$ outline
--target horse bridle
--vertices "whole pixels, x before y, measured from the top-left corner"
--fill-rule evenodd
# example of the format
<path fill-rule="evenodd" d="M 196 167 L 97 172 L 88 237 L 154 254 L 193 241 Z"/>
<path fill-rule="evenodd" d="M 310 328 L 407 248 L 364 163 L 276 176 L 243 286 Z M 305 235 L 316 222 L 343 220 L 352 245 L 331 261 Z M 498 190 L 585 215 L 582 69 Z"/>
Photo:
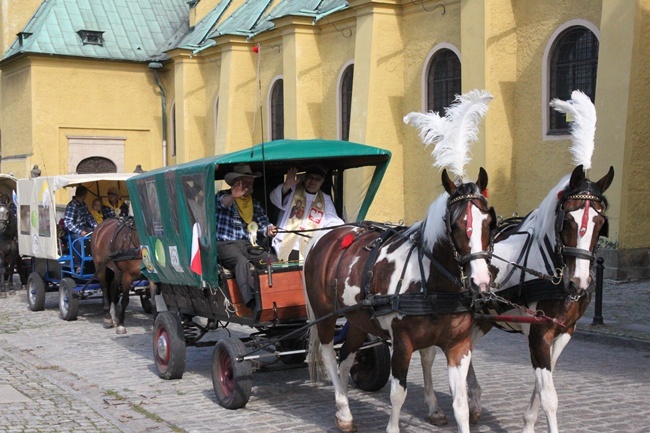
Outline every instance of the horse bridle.
<path fill-rule="evenodd" d="M 555 250 L 556 256 L 562 268 L 565 267 L 564 258 L 571 257 L 586 259 L 593 263 L 596 257 L 596 250 L 593 251 L 581 248 L 565 246 L 561 239 L 561 233 L 563 229 L 565 218 L 564 204 L 568 201 L 573 200 L 582 200 L 586 202 L 583 208 L 583 217 L 580 223 L 580 231 L 584 234 L 588 222 L 589 208 L 592 208 L 605 219 L 605 221 L 599 232 L 599 236 L 608 236 L 608 219 L 603 213 L 594 208 L 590 203 L 594 202 L 602 205 L 607 202 L 597 190 L 592 182 L 588 182 L 586 188 L 580 188 L 579 190 L 565 194 L 558 203 L 556 214 L 555 230 L 556 236 L 556 246 Z"/>
<path fill-rule="evenodd" d="M 484 259 L 490 262 L 493 250 L 493 244 L 491 235 L 488 249 L 474 253 L 470 253 L 463 256 L 457 249 L 452 236 L 451 217 L 451 207 L 455 204 L 462 201 L 467 201 L 468 228 L 466 228 L 466 233 L 469 239 L 471 235 L 471 205 L 477 206 L 472 201 L 477 199 L 487 206 L 487 200 L 483 195 L 471 193 L 469 194 L 461 194 L 455 197 L 450 197 L 447 202 L 445 217 L 446 235 L 448 240 L 451 245 L 460 273 L 460 280 L 445 268 L 435 259 L 431 253 L 420 248 L 421 253 L 427 256 L 437 269 L 453 282 L 467 290 L 471 290 L 471 283 L 464 272 L 464 266 L 474 260 Z M 496 214 L 493 208 L 489 207 L 487 211 L 492 219 L 490 226 L 491 232 L 496 226 Z"/>

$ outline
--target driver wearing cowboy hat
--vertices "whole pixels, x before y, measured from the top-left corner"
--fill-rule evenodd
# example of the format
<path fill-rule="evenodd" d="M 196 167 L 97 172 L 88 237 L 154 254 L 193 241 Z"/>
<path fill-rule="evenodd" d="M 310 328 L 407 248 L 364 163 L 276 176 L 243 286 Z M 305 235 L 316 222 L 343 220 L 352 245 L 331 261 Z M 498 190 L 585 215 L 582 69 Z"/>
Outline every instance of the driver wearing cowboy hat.
<path fill-rule="evenodd" d="M 252 171 L 249 165 L 241 164 L 234 167 L 232 172 L 227 173 L 224 177 L 225 182 L 232 188 L 218 192 L 215 199 L 216 207 L 216 223 L 217 252 L 221 264 L 234 272 L 236 281 L 246 306 L 254 311 L 255 306 L 255 296 L 256 288 L 251 274 L 249 270 L 249 260 L 258 260 L 267 258 L 266 254 L 262 255 L 263 251 L 257 244 L 257 238 L 259 234 L 272 238 L 277 234 L 277 228 L 270 223 L 269 219 L 260 203 L 252 197 L 254 179 L 261 177 L 261 173 Z M 273 262 L 277 260 L 271 256 Z"/>

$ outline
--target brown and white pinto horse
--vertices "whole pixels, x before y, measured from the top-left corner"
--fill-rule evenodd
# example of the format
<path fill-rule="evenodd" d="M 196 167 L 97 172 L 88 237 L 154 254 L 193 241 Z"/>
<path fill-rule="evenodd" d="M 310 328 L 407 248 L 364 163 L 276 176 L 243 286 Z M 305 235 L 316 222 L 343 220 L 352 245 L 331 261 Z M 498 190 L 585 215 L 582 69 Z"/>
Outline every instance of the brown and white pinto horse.
<path fill-rule="evenodd" d="M 595 183 L 586 178 L 581 164 L 573 172 L 570 178 L 565 178 L 551 190 L 539 208 L 527 216 L 519 225 L 507 228 L 496 236 L 492 263 L 497 269 L 495 280 L 497 300 L 485 306 L 491 313 L 513 322 L 497 322 L 496 326 L 502 329 L 523 333 L 528 339 L 530 353 L 535 375 L 535 386 L 529 405 L 524 414 L 524 433 L 532 433 L 540 405 L 546 414 L 549 433 L 558 433 L 557 416 L 558 400 L 552 377 L 552 373 L 558 358 L 573 334 L 578 320 L 584 313 L 589 304 L 594 285 L 592 269 L 598 237 L 607 234 L 607 220 L 604 213 L 608 204 L 603 194 L 612 182 L 614 171 L 611 167 L 608 173 Z M 480 389 L 472 365 L 468 374 L 468 380 L 472 421 L 477 422 L 481 412 Z M 474 343 L 492 328 L 493 322 L 479 321 L 473 337 Z M 517 323 L 531 317 L 531 312 L 541 312 L 545 317 L 531 323 Z"/>
<path fill-rule="evenodd" d="M 487 175 L 482 168 L 476 183 L 455 184 L 443 170 L 442 182 L 446 192 L 431 204 L 425 220 L 402 232 L 370 223 L 337 228 L 312 241 L 304 266 L 305 286 L 311 318 L 321 321 L 311 328 L 313 344 L 309 363 L 319 362 L 319 348 L 323 364 L 334 386 L 337 409 L 335 422 L 343 432 L 355 431 L 347 395 L 347 378 L 354 361 L 356 352 L 370 333 L 392 342 L 391 416 L 386 431 L 392 433 L 399 432 L 399 414 L 406 397 L 408 368 L 413 352 L 434 345 L 441 347 L 447 357 L 450 386 L 453 396 L 453 404 L 459 432 L 469 433 L 469 420 L 465 379 L 472 355 L 470 332 L 473 321 L 471 306 L 473 297 L 487 290 L 490 283 L 488 267 L 491 228 L 495 220 L 494 212 L 481 192 L 487 187 Z M 350 325 L 346 339 L 340 351 L 339 374 L 333 345 L 337 315 L 343 312 Z"/>
<path fill-rule="evenodd" d="M 92 234 L 91 241 L 91 249 L 96 271 L 104 296 L 105 306 L 109 306 L 109 315 L 105 318 L 105 322 L 108 327 L 116 327 L 116 334 L 128 333 L 124 325 L 126 309 L 129 303 L 130 290 L 134 281 L 144 278 L 140 271 L 142 261 L 139 249 L 140 245 L 138 235 L 132 217 L 124 219 L 110 218 L 105 220 L 96 227 Z M 121 308 L 118 315 L 115 307 L 121 295 Z"/>

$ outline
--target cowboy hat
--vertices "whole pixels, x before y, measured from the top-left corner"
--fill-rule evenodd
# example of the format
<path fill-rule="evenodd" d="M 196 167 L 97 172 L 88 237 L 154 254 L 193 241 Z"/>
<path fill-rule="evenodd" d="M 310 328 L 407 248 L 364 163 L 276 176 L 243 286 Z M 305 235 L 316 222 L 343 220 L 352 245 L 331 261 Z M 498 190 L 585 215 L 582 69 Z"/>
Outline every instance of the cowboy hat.
<path fill-rule="evenodd" d="M 232 172 L 225 174 L 224 179 L 228 185 L 232 186 L 237 179 L 241 177 L 250 177 L 255 178 L 263 176 L 260 172 L 253 172 L 250 166 L 245 164 L 241 164 L 234 167 Z"/>
<path fill-rule="evenodd" d="M 317 164 L 309 166 L 306 170 L 306 174 L 316 174 L 324 178 L 326 177 L 328 172 L 326 168 L 320 165 Z"/>

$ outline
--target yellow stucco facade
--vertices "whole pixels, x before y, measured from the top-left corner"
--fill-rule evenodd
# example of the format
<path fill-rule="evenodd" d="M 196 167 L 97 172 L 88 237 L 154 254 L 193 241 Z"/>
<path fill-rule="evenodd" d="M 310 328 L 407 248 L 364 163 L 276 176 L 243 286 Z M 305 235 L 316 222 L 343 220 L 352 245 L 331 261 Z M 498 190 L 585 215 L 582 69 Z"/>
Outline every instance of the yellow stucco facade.
<path fill-rule="evenodd" d="M 112 136 L 124 138 L 123 168 L 130 172 L 137 163 L 148 169 L 241 149 L 270 139 L 270 90 L 278 78 L 284 81 L 284 138 L 340 138 L 340 91 L 342 71 L 354 64 L 354 75 L 349 140 L 389 149 L 394 157 L 368 216 L 379 221 L 405 221 L 408 225 L 422 218 L 430 202 L 441 192 L 439 172 L 432 168 L 431 149 L 424 148 L 414 129 L 403 124 L 402 117 L 409 112 L 425 110 L 427 67 L 433 55 L 441 48 L 453 50 L 461 60 L 462 90 L 486 89 L 494 95 L 467 173 L 473 179 L 484 166 L 490 177 L 488 196 L 500 215 L 525 214 L 535 208 L 560 178 L 572 170 L 568 136 L 547 135 L 548 72 L 549 52 L 558 33 L 573 25 L 585 26 L 595 33 L 600 43 L 596 95 L 598 117 L 596 145 L 590 177 L 595 180 L 604 175 L 611 164 L 617 173 L 609 190 L 610 246 L 617 247 L 617 261 L 647 265 L 650 233 L 645 224 L 650 218 L 650 191 L 647 187 L 650 156 L 647 150 L 650 125 L 645 119 L 650 99 L 650 60 L 646 55 L 650 38 L 650 0 L 551 0 L 545 1 L 473 0 L 424 1 L 398 0 L 349 0 L 349 7 L 323 17 L 287 16 L 274 20 L 274 28 L 249 37 L 234 35 L 215 36 L 213 46 L 202 50 L 173 49 L 158 74 L 165 92 L 166 131 L 163 135 L 161 93 L 148 64 L 25 55 L 3 63 L 1 93 L 2 171 L 25 177 L 34 163 L 51 174 L 70 173 L 69 136 Z M 203 0 L 190 10 L 189 21 L 195 25 L 220 2 L 216 0 Z M 5 51 L 21 26 L 3 16 L 2 44 Z M 237 0 L 225 11 L 222 22 L 246 2 Z M 16 1 L 1 0 L 5 11 L 16 7 Z M 275 0 L 269 10 L 282 2 Z"/>

